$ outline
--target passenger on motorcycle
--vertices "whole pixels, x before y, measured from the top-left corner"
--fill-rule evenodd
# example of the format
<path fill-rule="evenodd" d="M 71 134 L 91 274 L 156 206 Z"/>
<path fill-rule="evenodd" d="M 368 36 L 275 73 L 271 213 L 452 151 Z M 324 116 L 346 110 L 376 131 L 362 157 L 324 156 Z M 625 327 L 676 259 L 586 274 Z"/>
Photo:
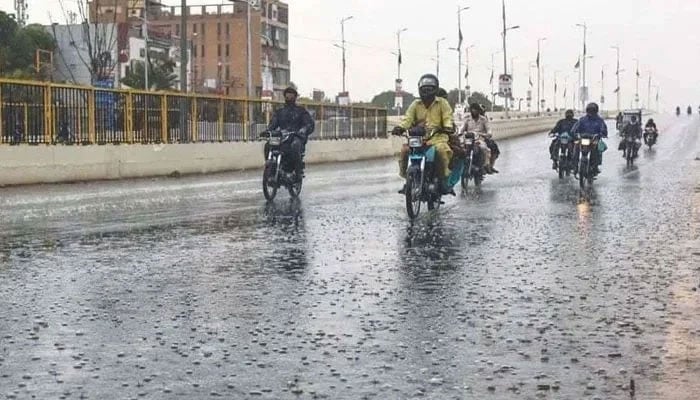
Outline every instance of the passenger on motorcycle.
<path fill-rule="evenodd" d="M 491 166 L 493 161 L 491 148 L 487 145 L 487 140 L 491 140 L 492 135 L 491 134 L 488 118 L 482 115 L 483 109 L 478 103 L 472 103 L 469 107 L 470 114 L 466 119 L 460 133 L 472 134 L 471 133 L 477 134 L 481 138 L 480 142 L 480 152 L 483 158 L 483 165 L 484 171 L 490 174 L 498 172 Z"/>
<path fill-rule="evenodd" d="M 653 118 L 649 118 L 645 126 L 645 131 L 647 130 L 647 129 L 651 131 L 650 133 L 655 136 L 659 135 L 658 134 L 658 129 L 656 124 Z M 648 136 L 645 132 L 644 139 L 645 144 L 648 144 Z"/>
<path fill-rule="evenodd" d="M 636 158 L 638 154 L 638 151 L 642 144 L 636 140 L 640 140 L 642 136 L 642 130 L 641 126 L 640 121 L 637 120 L 637 116 L 632 115 L 630 123 L 625 126 L 623 130 L 623 135 L 624 139 L 631 138 L 635 139 L 634 156 Z M 619 149 L 623 152 L 623 158 L 626 158 L 626 149 L 625 142 L 621 141 Z"/>
<path fill-rule="evenodd" d="M 453 153 L 449 145 L 449 135 L 454 131 L 453 114 L 448 101 L 442 97 L 438 97 L 439 81 L 434 74 L 425 74 L 420 79 L 418 83 L 419 97 L 409 107 L 401 124 L 392 130 L 392 135 L 401 135 L 408 130 L 414 136 L 424 136 L 426 144 L 434 147 L 437 154 L 437 160 L 436 171 L 442 183 L 450 175 L 449 166 Z M 405 179 L 408 162 L 409 147 L 405 144 L 402 148 L 399 160 L 399 175 Z M 398 193 L 404 193 L 405 186 Z M 444 187 L 442 191 L 446 192 L 448 188 Z"/>
<path fill-rule="evenodd" d="M 262 137 L 269 137 L 270 132 L 279 129 L 293 131 L 297 133 L 288 146 L 283 146 L 282 151 L 290 157 L 295 166 L 295 171 L 296 179 L 302 179 L 304 165 L 303 160 L 303 156 L 308 138 L 314 131 L 315 127 L 315 122 L 307 110 L 303 107 L 296 104 L 298 93 L 294 87 L 289 87 L 284 90 L 285 105 L 274 112 L 270 123 L 266 131 L 261 134 Z M 267 157 L 269 151 L 267 143 L 264 150 L 264 156 Z"/>
<path fill-rule="evenodd" d="M 593 136 L 597 136 L 598 140 L 609 137 L 608 136 L 607 126 L 605 122 L 599 115 L 599 106 L 595 103 L 589 103 L 586 108 L 586 115 L 579 119 L 572 129 L 572 132 L 577 139 L 584 135 Z M 594 171 L 595 175 L 600 173 L 599 165 L 602 165 L 602 151 L 599 150 L 592 153 L 592 161 L 595 166 Z"/>
<path fill-rule="evenodd" d="M 563 133 L 567 133 L 572 134 L 573 128 L 577 121 L 574 117 L 574 110 L 567 110 L 565 113 L 565 118 L 558 121 L 555 126 L 550 132 L 550 136 L 554 138 L 551 143 L 549 148 L 551 160 L 553 161 L 552 169 L 558 169 L 558 160 L 557 153 L 559 141 L 558 142 L 559 135 Z"/>

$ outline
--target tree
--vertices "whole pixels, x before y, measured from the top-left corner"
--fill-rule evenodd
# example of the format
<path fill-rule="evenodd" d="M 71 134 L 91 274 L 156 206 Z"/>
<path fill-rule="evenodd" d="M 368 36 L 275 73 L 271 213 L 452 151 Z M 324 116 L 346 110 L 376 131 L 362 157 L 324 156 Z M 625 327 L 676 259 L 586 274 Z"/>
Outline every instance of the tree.
<path fill-rule="evenodd" d="M 175 72 L 176 63 L 170 59 L 163 59 L 151 58 L 149 73 L 149 85 L 151 89 L 158 90 L 168 90 L 176 87 L 178 78 Z M 145 89 L 145 72 L 144 63 L 139 62 L 134 64 L 134 66 L 122 80 L 123 84 L 134 89 Z"/>
<path fill-rule="evenodd" d="M 16 78 L 32 79 L 37 77 L 37 73 L 35 69 L 35 59 L 36 51 L 40 49 L 46 51 L 53 52 L 55 48 L 55 42 L 51 36 L 39 25 L 34 24 L 21 28 L 19 27 L 14 19 L 4 12 L 0 12 L 0 35 L 3 39 L 0 43 L 0 75 Z"/>
<path fill-rule="evenodd" d="M 372 99 L 371 104 L 378 107 L 383 107 L 389 109 L 394 109 L 396 91 L 386 91 L 377 95 Z M 402 92 L 403 96 L 403 108 L 406 109 L 416 98 L 410 93 L 406 92 Z"/>
<path fill-rule="evenodd" d="M 479 92 L 473 92 L 468 100 L 468 104 L 477 103 L 485 107 L 487 111 L 490 111 L 492 103 L 487 96 Z M 494 106 L 494 111 L 503 111 L 503 106 Z"/>
<path fill-rule="evenodd" d="M 458 89 L 452 89 L 448 94 L 448 103 L 449 101 L 451 107 L 454 109 L 457 104 L 459 100 L 459 93 Z M 463 89 L 462 94 L 462 101 L 464 102 L 466 99 L 466 93 Z"/>
<path fill-rule="evenodd" d="M 60 31 L 52 23 L 52 31 L 54 39 L 58 42 L 67 43 L 80 50 L 75 53 L 80 62 L 86 67 L 90 74 L 92 83 L 112 75 L 118 60 L 113 55 L 117 46 L 119 28 L 116 22 L 117 12 L 112 12 L 110 17 L 99 15 L 97 11 L 104 7 L 109 7 L 116 11 L 119 0 L 74 0 L 69 2 L 77 7 L 79 17 L 82 22 L 78 25 L 68 25 Z M 58 0 L 66 21 L 71 21 L 75 19 L 75 13 L 67 9 L 65 5 L 68 0 Z M 68 71 L 70 71 L 69 63 L 74 62 L 59 49 L 59 61 L 63 63 Z M 95 17 L 91 22 L 91 6 L 95 12 Z M 59 35 L 67 35 L 67 40 L 60 40 Z"/>

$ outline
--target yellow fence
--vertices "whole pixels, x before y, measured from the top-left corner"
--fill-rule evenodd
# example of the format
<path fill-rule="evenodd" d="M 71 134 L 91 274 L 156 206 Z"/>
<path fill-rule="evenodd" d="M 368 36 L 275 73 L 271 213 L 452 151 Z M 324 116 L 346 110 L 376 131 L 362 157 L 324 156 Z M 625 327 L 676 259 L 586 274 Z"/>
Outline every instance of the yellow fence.
<path fill-rule="evenodd" d="M 28 81 L 0 80 L 0 143 L 7 144 L 85 144 L 225 142 L 256 140 L 259 134 L 266 129 L 274 110 L 283 105 L 277 102 L 163 92 L 154 92 L 106 89 Z M 387 110 L 379 108 L 340 106 L 324 104 L 304 104 L 316 122 L 316 130 L 310 139 L 321 140 L 353 138 L 385 138 L 387 134 Z"/>

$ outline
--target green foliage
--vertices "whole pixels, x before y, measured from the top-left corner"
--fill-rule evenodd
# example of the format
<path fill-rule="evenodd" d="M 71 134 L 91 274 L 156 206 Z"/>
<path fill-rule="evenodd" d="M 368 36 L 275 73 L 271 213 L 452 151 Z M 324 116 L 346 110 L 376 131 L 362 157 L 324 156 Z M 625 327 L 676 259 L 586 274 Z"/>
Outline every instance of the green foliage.
<path fill-rule="evenodd" d="M 389 109 L 394 109 L 394 100 L 396 92 L 394 91 L 386 91 L 377 95 L 372 99 L 371 103 L 373 106 L 382 107 Z M 416 99 L 412 94 L 407 92 L 403 92 L 403 108 L 405 109 Z"/>
<path fill-rule="evenodd" d="M 53 52 L 56 47 L 55 40 L 42 26 L 34 24 L 21 28 L 17 24 L 15 20 L 8 14 L 0 11 L 0 54 L 0 76 L 27 79 L 37 78 L 35 70 L 35 62 L 36 50 L 40 49 Z"/>
<path fill-rule="evenodd" d="M 174 61 L 167 59 L 163 60 L 157 59 L 151 59 L 149 71 L 149 85 L 152 90 L 165 90 L 174 89 L 177 84 L 177 76 L 174 72 L 176 66 Z M 133 68 L 129 72 L 121 81 L 125 85 L 134 89 L 145 89 L 145 72 L 144 63 L 135 63 Z"/>

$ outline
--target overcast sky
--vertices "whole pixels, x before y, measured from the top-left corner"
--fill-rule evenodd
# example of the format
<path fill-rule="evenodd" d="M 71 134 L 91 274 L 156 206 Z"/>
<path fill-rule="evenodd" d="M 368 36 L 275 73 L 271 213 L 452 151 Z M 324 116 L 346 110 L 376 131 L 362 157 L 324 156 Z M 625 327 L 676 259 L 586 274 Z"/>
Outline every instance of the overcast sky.
<path fill-rule="evenodd" d="M 341 89 L 341 51 L 332 45 L 340 41 L 340 19 L 349 15 L 355 17 L 346 23 L 347 57 L 347 86 L 353 100 L 367 100 L 380 91 L 393 89 L 396 73 L 396 31 L 400 28 L 409 28 L 402 35 L 404 89 L 414 92 L 418 77 L 423 73 L 435 71 L 436 41 L 443 36 L 447 38 L 442 44 L 440 74 L 442 87 L 457 88 L 457 53 L 447 49 L 457 45 L 457 5 L 471 7 L 462 13 L 464 45 L 476 45 L 470 52 L 470 82 L 472 89 L 490 93 L 491 54 L 502 49 L 501 36 L 501 3 L 497 0 L 460 1 L 446 0 L 287 0 L 290 7 L 290 57 L 292 65 L 292 79 L 304 94 L 310 94 L 313 88 L 319 88 L 332 95 Z M 671 108 L 678 104 L 700 106 L 700 77 L 697 72 L 700 65 L 700 0 L 506 0 L 508 26 L 519 25 L 520 30 L 508 31 L 508 65 L 514 56 L 515 79 L 514 97 L 524 97 L 528 86 L 528 65 L 534 62 L 537 54 L 537 37 L 547 37 L 542 46 L 542 60 L 548 105 L 552 106 L 553 74 L 558 71 L 559 95 L 558 106 L 562 104 L 564 77 L 569 76 L 567 95 L 570 106 L 574 85 L 579 77 L 573 66 L 582 50 L 582 29 L 574 26 L 585 21 L 588 25 L 588 53 L 594 57 L 588 61 L 588 83 L 596 100 L 600 98 L 601 69 L 605 65 L 605 95 L 607 104 L 614 105 L 616 54 L 609 46 L 620 45 L 622 52 L 621 58 L 623 106 L 629 106 L 635 90 L 635 57 L 640 60 L 640 91 L 642 103 L 646 103 L 649 72 L 652 76 L 652 85 L 660 85 L 662 107 Z M 48 23 L 50 11 L 58 19 L 60 8 L 58 0 L 28 0 L 30 22 Z M 496 76 L 503 71 L 503 54 L 496 55 Z M 0 9 L 12 12 L 13 0 L 0 0 Z M 213 4 L 222 1 L 188 0 L 188 4 Z M 165 0 L 165 4 L 180 4 L 174 0 Z M 531 76 L 536 83 L 536 68 Z M 65 0 L 69 5 L 77 0 Z M 656 89 L 652 89 L 652 104 Z"/>

